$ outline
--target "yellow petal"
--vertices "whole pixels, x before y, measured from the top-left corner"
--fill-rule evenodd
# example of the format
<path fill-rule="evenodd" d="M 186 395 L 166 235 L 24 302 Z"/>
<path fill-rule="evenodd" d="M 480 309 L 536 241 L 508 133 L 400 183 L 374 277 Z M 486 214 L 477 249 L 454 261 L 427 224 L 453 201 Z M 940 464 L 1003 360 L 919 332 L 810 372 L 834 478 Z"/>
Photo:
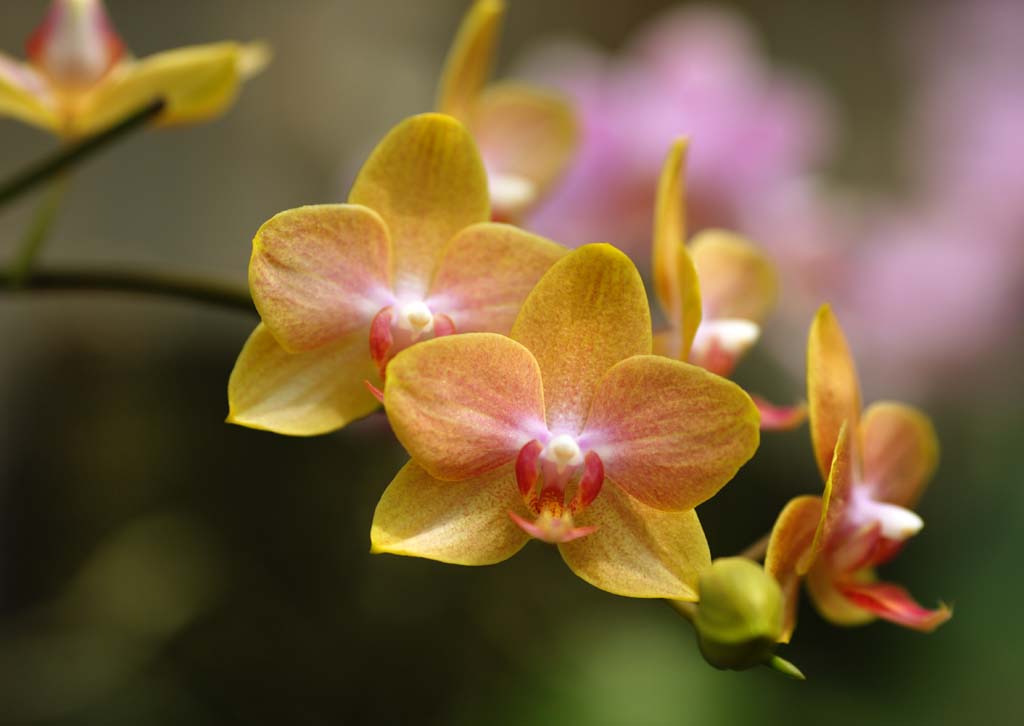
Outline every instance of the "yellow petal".
<path fill-rule="evenodd" d="M 782 589 L 785 603 L 784 610 L 784 623 L 780 642 L 789 642 L 796 625 L 801 576 L 807 572 L 815 556 L 812 546 L 821 516 L 822 498 L 815 496 L 801 496 L 789 501 L 778 517 L 771 533 L 765 560 L 765 570 L 776 579 Z"/>
<path fill-rule="evenodd" d="M 450 481 L 475 477 L 513 460 L 523 446 L 543 430 L 544 404 L 540 374 L 535 360 L 526 348 L 507 337 L 489 333 L 470 333 L 437 338 L 416 344 L 398 354 L 388 365 L 385 392 L 385 406 L 394 431 L 414 460 L 433 476 Z"/>
<path fill-rule="evenodd" d="M 549 428 L 556 433 L 578 433 L 582 430 L 598 381 L 615 364 L 634 355 L 650 353 L 652 344 L 650 314 L 642 281 L 633 263 L 622 253 L 609 245 L 599 244 L 581 247 L 559 260 L 541 279 L 526 300 L 512 330 L 512 337 L 527 347 L 539 363 L 543 382 Z"/>
<path fill-rule="evenodd" d="M 810 329 L 807 353 L 807 373 L 809 420 L 812 442 L 817 462 L 823 479 L 827 478 L 840 427 L 847 421 L 852 431 L 856 431 L 861 408 L 860 390 L 856 369 L 845 336 L 829 306 L 824 304 L 819 310 Z"/>
<path fill-rule="evenodd" d="M 916 504 L 937 466 L 939 453 L 939 445 L 935 431 L 929 418 L 913 407 L 893 402 L 877 402 L 866 408 L 861 424 L 861 433 L 863 452 L 863 477 L 865 482 L 873 487 L 872 496 L 877 500 L 911 508 Z"/>
<path fill-rule="evenodd" d="M 398 296 L 423 299 L 445 245 L 460 231 L 470 225 L 489 220 L 489 201 L 486 174 L 474 141 L 464 126 L 453 118 L 439 114 L 424 114 L 407 119 L 390 131 L 374 150 L 358 175 L 349 197 L 350 202 L 368 207 L 380 214 L 390 231 L 394 253 L 394 286 Z"/>
<path fill-rule="evenodd" d="M 823 561 L 818 566 L 812 567 L 807 576 L 806 582 L 812 602 L 821 616 L 835 625 L 854 626 L 868 623 L 875 619 L 874 615 L 869 611 L 854 604 L 837 589 L 833 581 L 831 572 Z M 874 578 L 872 573 L 865 571 L 858 577 L 872 582 Z"/>
<path fill-rule="evenodd" d="M 831 547 L 834 543 L 831 541 L 838 531 L 844 520 L 847 509 L 850 504 L 854 485 L 854 435 L 845 421 L 841 427 L 834 451 L 822 498 L 822 514 L 815 533 L 810 556 L 798 566 L 798 574 L 804 574 L 822 549 Z"/>
<path fill-rule="evenodd" d="M 634 356 L 613 366 L 598 384 L 583 434 L 588 444 L 601 457 L 606 475 L 615 480 L 624 491 L 651 507 L 673 511 L 690 510 L 716 494 L 756 452 L 759 440 L 759 415 L 749 396 L 733 383 L 690 364 L 652 355 Z"/>
<path fill-rule="evenodd" d="M 371 531 L 371 551 L 426 558 L 460 565 L 488 565 L 503 561 L 517 552 L 530 538 L 508 515 L 509 511 L 523 511 L 512 468 L 505 467 L 476 478 L 457 482 L 439 481 L 413 462 L 408 462 L 385 491 L 375 510 Z"/>
<path fill-rule="evenodd" d="M 281 345 L 290 352 L 312 350 L 368 327 L 375 314 L 393 301 L 390 288 L 391 245 L 385 225 L 375 212 L 359 205 L 334 204 L 307 206 L 281 212 L 262 225 L 254 237 L 249 270 L 249 282 L 254 302 L 264 322 Z"/>
<path fill-rule="evenodd" d="M 122 63 L 92 92 L 85 98 L 79 112 L 71 121 L 71 132 L 75 135 L 88 135 L 111 125 L 156 99 L 163 99 L 168 104 L 158 121 L 163 124 L 193 123 L 210 119 L 222 113 L 234 101 L 242 80 L 260 67 L 261 58 L 267 56 L 263 46 L 223 42 L 166 51 L 140 60 Z"/>
<path fill-rule="evenodd" d="M 578 125 L 571 105 L 561 96 L 519 83 L 504 83 L 489 87 L 479 98 L 469 122 L 471 131 L 479 146 L 489 175 L 492 204 L 496 217 L 506 220 L 517 220 L 539 201 L 565 170 L 578 144 Z M 510 198 L 503 197 L 498 184 L 502 178 L 521 180 L 521 191 Z"/>
<path fill-rule="evenodd" d="M 0 116 L 7 116 L 55 132 L 60 124 L 49 97 L 46 81 L 32 67 L 0 53 Z"/>
<path fill-rule="evenodd" d="M 701 290 L 695 265 L 685 246 L 686 225 L 685 214 L 685 181 L 683 175 L 689 140 L 683 137 L 673 144 L 663 165 L 658 185 L 655 209 L 652 258 L 654 289 L 660 305 L 672 329 L 664 334 L 664 343 L 659 345 L 659 354 L 684 360 L 688 358 L 693 339 L 702 318 Z"/>
<path fill-rule="evenodd" d="M 310 436 L 332 431 L 372 412 L 379 404 L 365 386 L 366 379 L 379 386 L 379 376 L 368 352 L 368 330 L 361 331 L 333 344 L 303 353 L 289 354 L 279 345 L 264 325 L 260 323 L 245 344 L 228 381 L 229 423 L 296 436 Z"/>
<path fill-rule="evenodd" d="M 725 230 L 713 229 L 700 232 L 691 243 L 690 251 L 700 284 L 704 310 L 707 317 L 713 319 L 735 318 L 761 323 L 775 304 L 778 292 L 778 280 L 774 265 L 763 253 L 743 237 Z"/>
<path fill-rule="evenodd" d="M 577 517 L 575 523 L 581 526 L 597 526 L 597 530 L 580 539 L 558 545 L 563 559 L 578 576 L 596 587 L 618 595 L 642 598 L 665 598 L 690 601 L 697 601 L 697 582 L 700 575 L 711 563 L 709 548 L 697 515 L 693 510 L 678 512 L 665 512 L 648 507 L 618 489 L 614 482 L 606 479 L 602 491 L 592 505 Z"/>
<path fill-rule="evenodd" d="M 486 83 L 492 68 L 505 8 L 502 0 L 476 0 L 465 16 L 447 56 L 438 92 L 436 110 L 468 122 L 478 95 Z"/>
<path fill-rule="evenodd" d="M 540 278 L 556 261 L 567 253 L 566 249 L 550 241 L 507 224 L 482 223 L 467 228 L 461 232 L 446 246 L 433 281 L 427 303 L 429 307 L 452 318 L 457 332 L 485 332 L 508 333 L 525 299 Z"/>

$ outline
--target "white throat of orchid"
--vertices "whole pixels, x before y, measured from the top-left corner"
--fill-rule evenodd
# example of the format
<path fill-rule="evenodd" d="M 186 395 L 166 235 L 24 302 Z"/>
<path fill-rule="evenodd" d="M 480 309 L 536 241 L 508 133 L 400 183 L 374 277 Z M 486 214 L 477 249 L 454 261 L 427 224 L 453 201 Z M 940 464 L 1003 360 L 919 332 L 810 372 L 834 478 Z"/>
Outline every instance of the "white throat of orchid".
<path fill-rule="evenodd" d="M 35 60 L 55 82 L 70 87 L 91 85 L 104 76 L 120 53 L 120 42 L 110 26 L 102 2 L 98 0 L 58 0 L 52 7 L 49 15 L 40 31 L 38 53 Z"/>
<path fill-rule="evenodd" d="M 712 319 L 702 321 L 694 337 L 691 350 L 694 356 L 701 357 L 709 353 L 716 344 L 721 350 L 733 357 L 738 357 L 744 353 L 757 342 L 761 333 L 761 327 L 752 321 L 739 318 Z"/>
<path fill-rule="evenodd" d="M 428 306 L 423 301 L 415 301 L 404 305 L 399 308 L 395 319 L 396 328 L 410 332 L 414 339 L 422 335 L 432 332 L 434 327 L 434 315 Z"/>
<path fill-rule="evenodd" d="M 529 179 L 518 174 L 496 172 L 488 169 L 488 176 L 489 190 L 492 203 L 496 210 L 514 213 L 523 210 L 535 201 L 538 191 L 536 185 Z"/>
<path fill-rule="evenodd" d="M 877 522 L 880 526 L 880 535 L 885 538 L 898 541 L 902 541 L 917 534 L 924 526 L 923 519 L 913 511 L 895 504 L 875 500 L 866 492 L 864 487 L 855 487 L 853 494 L 851 512 L 852 519 L 859 525 L 871 524 Z"/>
<path fill-rule="evenodd" d="M 560 434 L 551 439 L 540 455 L 544 460 L 554 463 L 559 474 L 567 468 L 580 465 L 583 461 L 583 454 L 576 440 L 568 434 Z"/>

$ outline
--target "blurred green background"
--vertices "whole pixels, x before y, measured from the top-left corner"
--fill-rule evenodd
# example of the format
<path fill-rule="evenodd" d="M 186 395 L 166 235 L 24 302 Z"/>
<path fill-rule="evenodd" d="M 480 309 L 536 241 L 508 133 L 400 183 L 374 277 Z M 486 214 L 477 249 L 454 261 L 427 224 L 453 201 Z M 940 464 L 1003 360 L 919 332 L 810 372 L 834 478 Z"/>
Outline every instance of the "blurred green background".
<path fill-rule="evenodd" d="M 663 604 L 615 598 L 571 577 L 554 550 L 535 542 L 503 566 L 470 569 L 367 553 L 373 504 L 404 458 L 379 414 L 336 435 L 301 441 L 224 425 L 226 377 L 255 320 L 243 314 L 172 301 L 122 296 L 37 294 L 0 298 L 0 724 L 745 724 L 897 724 L 1024 723 L 1021 536 L 1024 502 L 1018 463 L 1023 389 L 1012 377 L 979 404 L 932 402 L 943 448 L 943 463 L 921 510 L 928 527 L 885 572 L 932 606 L 940 597 L 955 604 L 954 620 L 928 637 L 883 624 L 847 631 L 825 625 L 805 601 L 795 641 L 784 653 L 810 677 L 798 684 L 767 671 L 717 672 L 702 662 L 688 625 Z M 134 136 L 78 171 L 45 260 L 201 272 L 244 284 L 251 235 L 265 219 L 288 206 L 341 200 L 360 161 L 386 129 L 403 117 L 429 108 L 446 47 L 467 3 L 462 0 L 110 2 L 107 6 L 136 54 L 224 38 L 267 40 L 276 60 L 223 119 L 208 125 Z M 772 57 L 823 82 L 840 103 L 844 136 L 834 176 L 869 184 L 899 185 L 894 164 L 908 78 L 897 71 L 903 51 L 888 2 L 821 2 L 732 3 L 750 17 Z M 805 429 L 766 437 L 757 459 L 701 513 L 715 555 L 733 554 L 764 532 L 789 496 L 819 489 Z M 512 0 L 502 50 L 503 68 L 543 36 L 572 33 L 614 50 L 641 23 L 669 3 Z M 0 127 L 0 158 L 5 175 L 54 147 L 54 140 L 6 120 Z M 0 48 L 17 54 L 46 3 L 4 3 Z M 755 357 L 740 368 L 739 381 L 767 390 L 799 392 L 799 380 L 780 386 L 771 360 Z M 0 212 L 0 254 L 10 256 L 33 206 L 28 200 Z"/>

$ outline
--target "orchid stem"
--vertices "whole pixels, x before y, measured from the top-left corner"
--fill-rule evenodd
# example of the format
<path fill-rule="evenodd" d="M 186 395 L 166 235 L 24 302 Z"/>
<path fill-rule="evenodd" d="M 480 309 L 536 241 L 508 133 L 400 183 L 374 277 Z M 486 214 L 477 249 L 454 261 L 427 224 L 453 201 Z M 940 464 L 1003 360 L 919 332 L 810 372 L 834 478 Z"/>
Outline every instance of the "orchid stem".
<path fill-rule="evenodd" d="M 756 561 L 762 561 L 766 555 L 770 538 L 770 533 L 764 535 L 741 552 L 738 556 Z"/>
<path fill-rule="evenodd" d="M 54 178 L 34 216 L 11 268 L 11 278 L 9 284 L 13 287 L 20 287 L 30 275 L 36 259 L 51 231 L 61 202 L 68 186 L 68 178 L 66 174 L 60 174 Z"/>
<path fill-rule="evenodd" d="M 0 206 L 4 205 L 54 176 L 82 162 L 116 140 L 143 126 L 165 108 L 166 102 L 158 99 L 105 130 L 66 147 L 34 164 L 0 184 Z"/>
<path fill-rule="evenodd" d="M 0 270 L 0 293 L 24 293 L 34 291 L 95 291 L 133 293 L 175 298 L 213 305 L 254 314 L 256 311 L 248 291 L 243 288 L 215 281 L 199 280 L 189 277 L 157 272 L 109 271 L 96 271 L 73 269 L 52 269 L 29 273 L 14 287 L 15 272 Z"/>

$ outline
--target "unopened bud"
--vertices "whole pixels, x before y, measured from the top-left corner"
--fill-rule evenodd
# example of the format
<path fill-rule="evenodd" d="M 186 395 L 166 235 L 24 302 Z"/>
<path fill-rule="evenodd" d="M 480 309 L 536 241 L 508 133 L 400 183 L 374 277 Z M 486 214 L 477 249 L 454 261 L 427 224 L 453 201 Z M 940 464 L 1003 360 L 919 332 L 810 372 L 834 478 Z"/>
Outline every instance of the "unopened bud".
<path fill-rule="evenodd" d="M 749 559 L 734 557 L 717 559 L 699 580 L 700 599 L 693 622 L 697 631 L 700 650 L 710 664 L 721 669 L 741 670 L 769 663 L 783 629 L 783 596 L 778 583 L 757 564 Z"/>

